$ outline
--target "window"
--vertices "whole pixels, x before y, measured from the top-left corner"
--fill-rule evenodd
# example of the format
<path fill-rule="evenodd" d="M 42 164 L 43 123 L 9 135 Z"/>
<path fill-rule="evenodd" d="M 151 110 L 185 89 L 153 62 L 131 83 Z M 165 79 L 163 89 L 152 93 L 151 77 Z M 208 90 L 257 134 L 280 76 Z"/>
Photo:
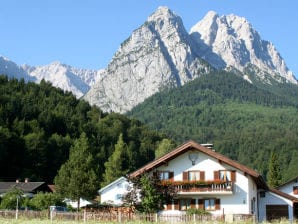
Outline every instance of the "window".
<path fill-rule="evenodd" d="M 264 191 L 260 191 L 260 197 L 262 198 L 266 197 L 266 192 Z"/>
<path fill-rule="evenodd" d="M 168 180 L 172 178 L 173 178 L 173 172 L 165 171 L 159 171 L 160 179 L 161 180 Z"/>
<path fill-rule="evenodd" d="M 186 210 L 190 208 L 191 200 L 189 199 L 180 199 L 180 210 Z"/>
<path fill-rule="evenodd" d="M 294 195 L 298 195 L 298 186 L 293 186 L 293 193 Z"/>
<path fill-rule="evenodd" d="M 189 171 L 188 174 L 188 180 L 194 181 L 195 180 L 200 180 L 200 171 Z"/>
<path fill-rule="evenodd" d="M 122 194 L 116 194 L 115 199 L 116 200 L 121 200 L 122 198 Z"/>
<path fill-rule="evenodd" d="M 214 174 L 214 179 L 218 179 L 226 181 L 236 182 L 236 171 L 232 170 L 221 170 L 219 171 L 215 171 Z"/>
<path fill-rule="evenodd" d="M 231 171 L 225 170 L 220 170 L 219 173 L 220 180 L 231 181 Z"/>
<path fill-rule="evenodd" d="M 204 171 L 200 171 L 196 170 L 197 171 L 192 170 L 194 171 L 187 171 L 183 172 L 183 181 L 187 181 L 187 180 L 191 181 L 200 180 L 204 180 L 205 178 L 205 173 Z"/>
<path fill-rule="evenodd" d="M 216 198 L 218 199 L 212 198 L 205 198 L 197 200 L 199 201 L 199 207 L 200 209 L 209 210 L 220 210 L 220 199 Z"/>
<path fill-rule="evenodd" d="M 205 199 L 204 202 L 204 206 L 205 210 L 215 210 L 215 199 Z"/>

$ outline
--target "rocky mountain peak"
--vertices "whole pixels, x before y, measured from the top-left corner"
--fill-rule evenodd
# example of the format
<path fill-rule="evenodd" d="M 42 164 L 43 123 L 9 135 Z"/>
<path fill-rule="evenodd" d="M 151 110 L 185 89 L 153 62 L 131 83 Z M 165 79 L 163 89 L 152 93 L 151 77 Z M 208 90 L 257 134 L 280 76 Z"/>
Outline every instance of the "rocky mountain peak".
<path fill-rule="evenodd" d="M 280 79 L 277 77 L 282 77 L 289 82 L 297 84 L 297 81 L 292 73 L 287 67 L 284 61 L 275 48 L 269 41 L 262 40 L 259 34 L 245 18 L 237 16 L 233 14 L 229 15 L 218 16 L 215 12 L 211 11 L 204 18 L 191 28 L 190 34 L 202 51 L 200 52 L 200 56 L 216 67 L 220 69 L 231 67 L 235 68 L 243 72 L 247 67 L 252 65 L 257 67 L 261 71 L 269 74 L 277 79 Z M 219 63 L 218 57 L 222 59 L 224 63 Z"/>
<path fill-rule="evenodd" d="M 109 64 L 103 75 L 101 80 L 94 85 L 84 98 L 92 104 L 95 104 L 107 111 L 125 112 L 143 101 L 148 97 L 166 87 L 180 86 L 200 75 L 210 71 L 210 66 L 199 58 L 197 53 L 194 49 L 191 38 L 183 25 L 181 18 L 166 7 L 159 7 L 146 21 L 142 26 L 135 30 L 129 38 L 123 42 Z"/>

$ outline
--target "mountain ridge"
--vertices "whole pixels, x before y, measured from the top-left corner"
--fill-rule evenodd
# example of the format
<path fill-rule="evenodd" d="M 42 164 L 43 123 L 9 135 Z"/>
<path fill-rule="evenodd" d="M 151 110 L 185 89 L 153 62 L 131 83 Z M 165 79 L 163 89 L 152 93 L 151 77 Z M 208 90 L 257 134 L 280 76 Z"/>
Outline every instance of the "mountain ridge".
<path fill-rule="evenodd" d="M 73 92 L 77 98 L 82 97 L 93 105 L 97 105 L 103 110 L 125 113 L 152 95 L 166 88 L 178 87 L 203 75 L 213 71 L 223 69 L 239 74 L 247 81 L 254 84 L 270 85 L 273 92 L 275 83 L 292 83 L 297 85 L 298 83 L 292 72 L 287 68 L 286 64 L 272 43 L 265 41 L 246 19 L 232 14 L 220 16 L 214 11 L 208 12 L 205 17 L 193 26 L 189 32 L 186 31 L 181 18 L 167 7 L 162 6 L 152 13 L 142 25 L 136 29 L 132 33 L 120 46 L 105 69 L 99 70 L 75 69 L 70 66 L 55 62 L 45 66 L 19 66 L 0 57 L 0 73 L 21 78 L 23 76 L 25 80 L 38 82 L 43 79 L 64 90 Z"/>

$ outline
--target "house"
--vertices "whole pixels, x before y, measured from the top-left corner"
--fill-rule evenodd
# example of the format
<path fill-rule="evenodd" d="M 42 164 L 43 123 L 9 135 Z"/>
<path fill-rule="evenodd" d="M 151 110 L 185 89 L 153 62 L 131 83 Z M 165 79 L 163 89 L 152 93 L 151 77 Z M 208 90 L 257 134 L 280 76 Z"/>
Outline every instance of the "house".
<path fill-rule="evenodd" d="M 294 197 L 298 198 L 298 176 L 294 178 L 283 184 L 277 188 L 279 190 L 293 196 Z"/>
<path fill-rule="evenodd" d="M 127 193 L 130 189 L 130 185 L 125 177 L 121 177 L 119 178 L 108 185 L 100 189 L 98 192 L 101 197 L 101 203 L 104 204 L 118 205 L 122 205 L 122 199 L 123 195 Z"/>
<path fill-rule="evenodd" d="M 14 188 L 16 188 L 22 190 L 25 195 L 29 197 L 33 197 L 33 195 L 39 192 L 52 192 L 52 189 L 44 182 L 30 182 L 29 179 L 26 178 L 24 182 L 19 182 L 21 181 L 17 180 L 14 182 L 0 182 L 0 197 Z"/>
<path fill-rule="evenodd" d="M 290 220 L 298 219 L 298 199 L 293 196 L 277 189 L 271 188 L 270 187 L 268 191 L 260 191 L 259 194 L 259 201 L 258 205 L 259 209 L 259 220 L 265 220 L 269 221 L 277 219 L 279 219 L 282 217 L 287 219 Z"/>
<path fill-rule="evenodd" d="M 188 141 L 165 155 L 151 162 L 130 174 L 130 177 L 137 177 L 145 172 L 151 174 L 158 171 L 161 180 L 175 186 L 177 190 L 177 196 L 164 205 L 164 210 L 177 210 L 184 211 L 190 208 L 198 208 L 206 210 L 215 216 L 224 216 L 228 220 L 234 220 L 238 217 L 245 216 L 255 217 L 259 221 L 265 221 L 272 212 L 272 207 L 266 205 L 282 205 L 288 208 L 288 213 L 287 218 L 291 218 L 295 217 L 293 207 L 296 202 L 292 196 L 274 189 L 269 188 L 261 175 L 252 169 L 232 160 L 227 157 L 193 141 Z M 111 199 L 119 193 L 115 187 L 117 183 L 113 183 L 100 190 L 103 199 L 109 194 Z"/>

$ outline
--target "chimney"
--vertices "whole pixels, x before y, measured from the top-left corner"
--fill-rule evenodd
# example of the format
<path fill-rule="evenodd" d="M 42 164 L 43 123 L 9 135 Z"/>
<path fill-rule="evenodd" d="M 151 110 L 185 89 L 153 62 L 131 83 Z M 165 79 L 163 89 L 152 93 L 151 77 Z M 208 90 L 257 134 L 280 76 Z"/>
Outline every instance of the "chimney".
<path fill-rule="evenodd" d="M 25 183 L 28 183 L 29 182 L 29 178 L 25 178 Z"/>
<path fill-rule="evenodd" d="M 214 143 L 206 143 L 204 144 L 200 144 L 203 146 L 207 148 L 213 150 L 211 151 L 215 151 L 213 147 L 214 147 L 213 144 Z"/>

